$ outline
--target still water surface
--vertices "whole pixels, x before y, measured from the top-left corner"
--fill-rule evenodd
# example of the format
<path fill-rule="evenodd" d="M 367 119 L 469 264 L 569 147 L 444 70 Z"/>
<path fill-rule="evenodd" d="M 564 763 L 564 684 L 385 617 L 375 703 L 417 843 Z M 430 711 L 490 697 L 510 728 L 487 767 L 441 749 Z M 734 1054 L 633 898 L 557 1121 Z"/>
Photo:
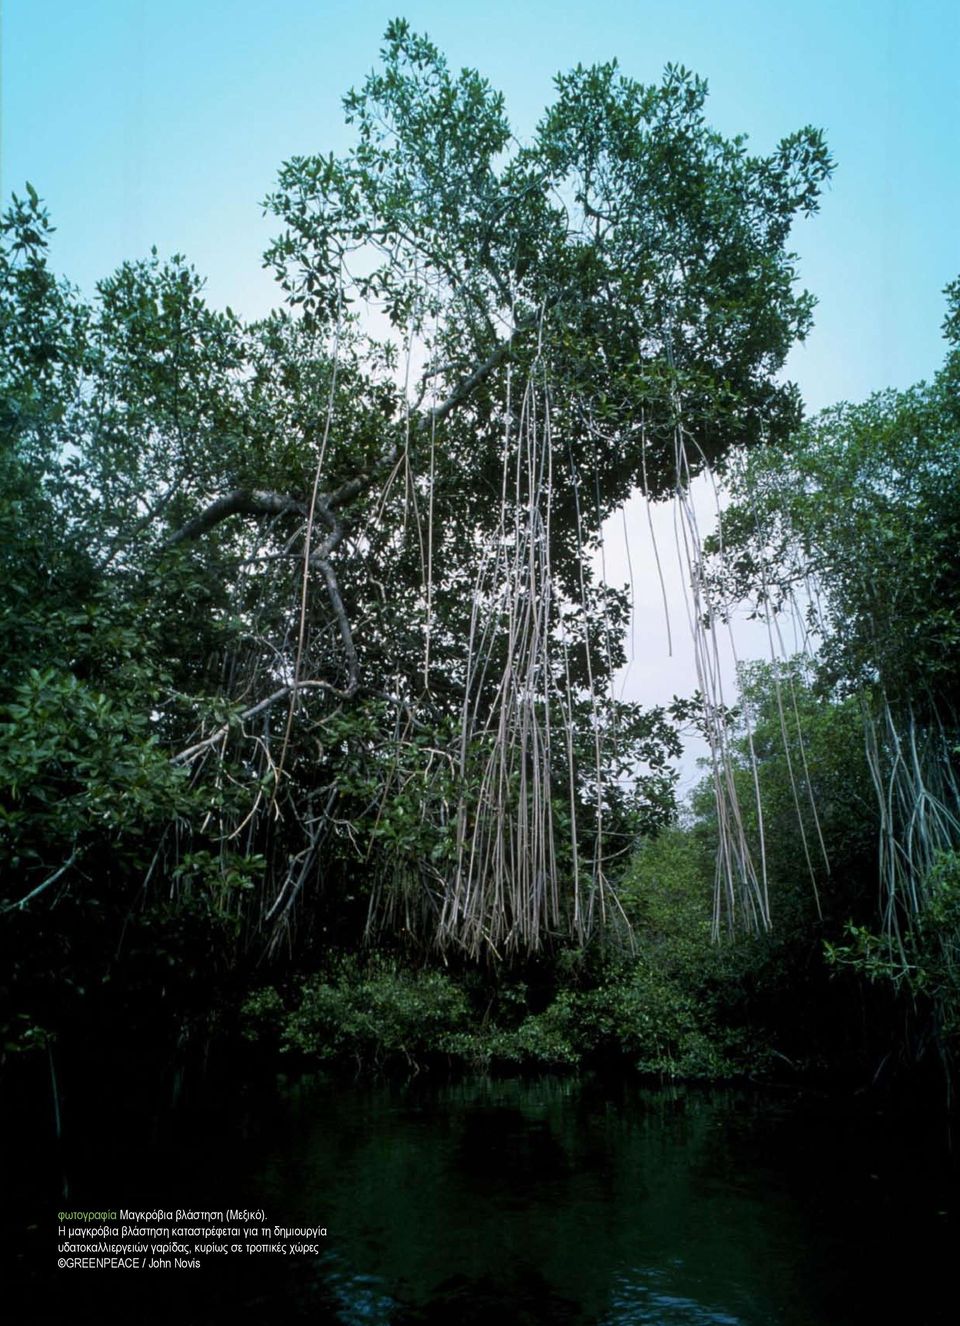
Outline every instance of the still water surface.
<path fill-rule="evenodd" d="M 71 1158 L 73 1200 L 124 1205 L 260 1206 L 278 1223 L 328 1227 L 321 1258 L 201 1272 L 151 1285 L 72 1279 L 68 1300 L 185 1326 L 192 1322 L 312 1321 L 318 1326 L 708 1326 L 852 1326 L 863 1322 L 914 1325 L 957 1322 L 955 1275 L 960 1259 L 954 1185 L 939 1137 L 815 1095 L 637 1087 L 550 1077 L 526 1080 L 354 1084 L 310 1079 L 284 1087 L 268 1105 L 247 1103 L 230 1122 L 213 1113 L 173 1142 L 132 1153 L 119 1132 Z"/>
<path fill-rule="evenodd" d="M 259 1185 L 270 1205 L 305 1219 L 323 1219 L 332 1231 L 320 1272 L 345 1326 L 456 1322 L 555 1323 L 575 1326 L 631 1326 L 635 1324 L 757 1326 L 876 1321 L 957 1321 L 952 1282 L 960 1249 L 932 1151 L 883 1157 L 884 1123 L 814 1102 L 737 1092 L 655 1091 L 547 1078 L 532 1082 L 469 1082 L 438 1088 L 301 1089 L 291 1115 L 292 1131 L 260 1170 Z M 951 1310 L 939 1315 L 934 1283 L 950 1289 Z"/>

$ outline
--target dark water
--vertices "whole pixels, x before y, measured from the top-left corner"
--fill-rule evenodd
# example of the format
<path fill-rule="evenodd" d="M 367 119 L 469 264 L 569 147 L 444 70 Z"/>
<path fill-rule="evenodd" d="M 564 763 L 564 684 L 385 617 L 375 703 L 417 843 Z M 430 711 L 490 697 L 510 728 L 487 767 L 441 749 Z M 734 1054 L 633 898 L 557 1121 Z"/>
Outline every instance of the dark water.
<path fill-rule="evenodd" d="M 70 1187 L 69 1206 L 247 1205 L 265 1208 L 272 1221 L 329 1228 L 321 1258 L 240 1264 L 131 1281 L 128 1274 L 58 1273 L 43 1225 L 58 1203 L 34 1189 L 33 1232 L 21 1237 L 16 1271 L 35 1320 L 64 1320 L 84 1305 L 114 1319 L 207 1323 L 279 1320 L 364 1326 L 497 1326 L 637 1326 L 641 1323 L 740 1326 L 839 1326 L 863 1322 L 916 1324 L 956 1322 L 955 1274 L 960 1261 L 957 1191 L 938 1130 L 814 1096 L 638 1087 L 548 1079 L 359 1085 L 316 1081 L 283 1088 L 265 1100 L 236 1096 L 151 1139 L 120 1113 L 90 1121 L 59 1158 Z"/>

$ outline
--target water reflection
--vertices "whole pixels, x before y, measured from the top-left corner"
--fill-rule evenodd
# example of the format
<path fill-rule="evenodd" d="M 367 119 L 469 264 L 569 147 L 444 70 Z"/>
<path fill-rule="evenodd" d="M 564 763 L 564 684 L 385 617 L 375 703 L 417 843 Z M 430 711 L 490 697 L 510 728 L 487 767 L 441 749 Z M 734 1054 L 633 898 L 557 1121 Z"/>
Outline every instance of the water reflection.
<path fill-rule="evenodd" d="M 622 1090 L 612 1095 L 597 1087 L 545 1078 L 537 1082 L 473 1082 L 433 1089 L 426 1085 L 340 1088 L 320 1083 L 302 1084 L 292 1094 L 297 1130 L 264 1168 L 260 1181 L 266 1203 L 300 1220 L 321 1219 L 331 1228 L 330 1254 L 319 1270 L 338 1302 L 339 1320 L 385 1326 L 433 1326 L 448 1322 L 548 1323 L 607 1326 L 636 1323 L 723 1323 L 734 1326 L 815 1321 L 816 1287 L 804 1284 L 801 1270 L 810 1229 L 781 1172 L 740 1154 L 743 1131 L 776 1129 L 778 1108 L 739 1093 Z"/>

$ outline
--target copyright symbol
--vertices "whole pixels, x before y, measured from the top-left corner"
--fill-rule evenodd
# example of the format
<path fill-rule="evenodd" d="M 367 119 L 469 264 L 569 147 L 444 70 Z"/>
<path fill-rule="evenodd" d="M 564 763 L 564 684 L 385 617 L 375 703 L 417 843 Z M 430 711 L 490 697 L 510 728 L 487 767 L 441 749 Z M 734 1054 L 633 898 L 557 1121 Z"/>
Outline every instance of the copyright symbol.
<path fill-rule="evenodd" d="M 58 1259 L 58 1268 L 66 1268 L 67 1263 L 65 1258 L 62 1257 Z"/>

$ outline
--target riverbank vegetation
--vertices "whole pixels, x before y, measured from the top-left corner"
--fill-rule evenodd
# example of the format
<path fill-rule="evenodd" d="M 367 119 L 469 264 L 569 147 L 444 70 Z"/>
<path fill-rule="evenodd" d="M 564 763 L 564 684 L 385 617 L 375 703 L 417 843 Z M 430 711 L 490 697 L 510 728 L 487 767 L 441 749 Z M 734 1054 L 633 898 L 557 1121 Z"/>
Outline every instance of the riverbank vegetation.
<path fill-rule="evenodd" d="M 610 1067 L 670 1078 L 778 1077 L 864 1085 L 954 1069 L 960 1031 L 960 798 L 957 784 L 960 500 L 959 290 L 949 291 L 948 358 L 932 382 L 807 421 L 781 366 L 811 325 L 813 298 L 798 289 L 788 235 L 795 217 L 813 213 L 832 165 L 819 131 L 801 129 L 764 157 L 708 128 L 705 85 L 679 67 L 645 88 L 606 65 L 565 75 L 530 144 L 515 144 L 500 97 L 474 72 L 452 73 L 435 47 L 397 21 L 388 31 L 381 67 L 344 103 L 357 139 L 351 154 L 288 161 L 267 204 L 281 230 L 269 253 L 286 306 L 255 324 L 206 306 L 202 280 L 182 257 L 128 261 L 87 299 L 48 268 L 48 215 L 31 185 L 3 214 L 0 260 L 0 612 L 0 854 L 5 1066 L 35 1056 L 56 1064 L 147 1054 L 175 1078 L 213 1042 L 251 1045 L 277 1065 Z M 652 710 L 615 696 L 629 599 L 595 571 L 604 523 L 632 494 L 676 502 L 685 539 L 697 535 L 688 486 L 708 470 L 728 486 L 722 534 L 693 554 L 705 630 L 746 599 L 777 640 L 788 614 L 809 642 L 804 656 L 743 667 L 736 710 L 701 694 Z M 673 769 L 683 724 L 698 724 L 718 757 L 715 775 L 678 808 Z"/>

